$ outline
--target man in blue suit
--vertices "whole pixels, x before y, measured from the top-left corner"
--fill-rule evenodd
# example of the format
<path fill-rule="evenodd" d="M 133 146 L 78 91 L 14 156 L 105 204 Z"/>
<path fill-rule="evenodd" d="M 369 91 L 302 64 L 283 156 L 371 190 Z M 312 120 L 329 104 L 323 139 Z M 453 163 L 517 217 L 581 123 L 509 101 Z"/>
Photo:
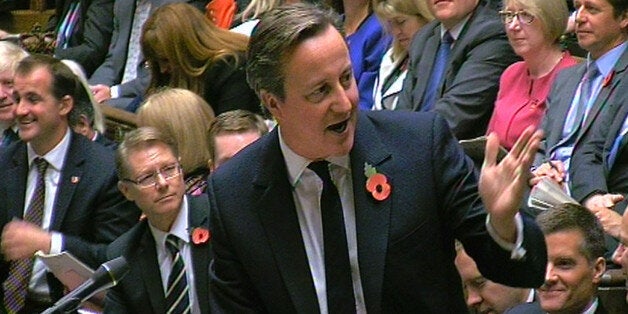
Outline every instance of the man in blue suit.
<path fill-rule="evenodd" d="M 0 274 L 2 304 L 9 313 L 40 313 L 62 296 L 63 288 L 61 284 L 34 255 L 37 250 L 47 254 L 67 251 L 94 269 L 103 262 L 105 246 L 135 224 L 139 217 L 139 209 L 125 199 L 116 187 L 116 177 L 113 151 L 72 132 L 69 127 L 68 116 L 74 114 L 72 109 L 76 101 L 86 101 L 88 95 L 78 79 L 66 65 L 51 57 L 38 55 L 27 57 L 20 62 L 15 72 L 14 83 L 15 112 L 21 140 L 12 144 L 0 154 L 0 228 L 2 228 Z"/>
<path fill-rule="evenodd" d="M 546 258 L 543 236 L 534 223 L 517 213 L 527 172 L 541 135 L 528 129 L 512 151 L 500 164 L 496 164 L 498 144 L 495 136 L 490 136 L 485 163 L 479 186 L 473 164 L 457 144 L 444 119 L 430 113 L 357 112 L 358 96 L 347 48 L 336 15 L 305 4 L 280 7 L 264 15 L 249 43 L 247 75 L 249 81 L 279 125 L 273 131 L 247 147 L 219 168 L 210 178 L 209 191 L 214 259 L 211 270 L 210 305 L 215 312 L 326 313 L 332 312 L 387 313 L 419 312 L 461 313 L 466 311 L 460 280 L 453 262 L 455 257 L 454 238 L 461 241 L 484 275 L 494 281 L 517 286 L 535 287 L 542 284 Z"/>

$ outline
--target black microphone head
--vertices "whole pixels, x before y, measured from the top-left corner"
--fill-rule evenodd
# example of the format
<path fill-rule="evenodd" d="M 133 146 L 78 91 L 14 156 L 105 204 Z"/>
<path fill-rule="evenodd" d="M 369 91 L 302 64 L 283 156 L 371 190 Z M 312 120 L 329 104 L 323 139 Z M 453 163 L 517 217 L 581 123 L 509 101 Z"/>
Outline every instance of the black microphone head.
<path fill-rule="evenodd" d="M 113 285 L 115 285 L 127 274 L 129 270 L 129 266 L 126 260 L 122 255 L 105 263 L 100 266 L 99 269 L 101 268 L 105 270 L 108 274 Z"/>

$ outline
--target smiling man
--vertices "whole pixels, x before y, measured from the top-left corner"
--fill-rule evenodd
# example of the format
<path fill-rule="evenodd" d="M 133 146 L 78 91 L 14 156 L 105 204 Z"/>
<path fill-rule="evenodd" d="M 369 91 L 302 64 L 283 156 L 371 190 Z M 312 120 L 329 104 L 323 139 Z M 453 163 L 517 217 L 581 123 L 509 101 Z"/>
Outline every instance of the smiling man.
<path fill-rule="evenodd" d="M 15 103 L 13 99 L 13 78 L 15 69 L 19 61 L 28 55 L 26 51 L 15 45 L 9 42 L 4 41 L 0 43 L 0 151 L 11 143 L 19 139 L 17 132 L 18 128 L 15 122 Z"/>
<path fill-rule="evenodd" d="M 552 314 L 561 313 L 580 314 L 607 313 L 597 297 L 597 287 L 606 268 L 604 256 L 606 249 L 604 243 L 603 229 L 596 217 L 585 208 L 579 205 L 569 204 L 563 204 L 542 213 L 536 219 L 545 236 L 548 252 L 548 261 L 544 283 L 537 291 L 538 302 L 520 305 L 507 312 L 511 314 L 537 314 L 547 313 Z"/>
<path fill-rule="evenodd" d="M 248 53 L 247 78 L 279 125 L 272 132 L 246 147 L 210 176 L 208 192 L 212 210 L 214 260 L 211 271 L 210 299 L 212 310 L 218 313 L 268 312 L 273 313 L 405 313 L 460 313 L 466 311 L 461 287 L 453 261 L 455 257 L 454 238 L 461 240 L 486 277 L 499 282 L 528 287 L 541 285 L 547 255 L 541 233 L 534 223 L 517 215 L 525 179 L 521 174 L 531 162 L 540 134 L 528 129 L 505 162 L 496 165 L 498 139 L 491 135 L 480 187 L 472 163 L 458 145 L 444 120 L 433 113 L 369 112 L 358 111 L 358 94 L 346 43 L 340 29 L 338 16 L 304 3 L 279 7 L 264 15 L 251 37 Z M 479 199 L 478 188 L 482 191 L 483 203 Z"/>

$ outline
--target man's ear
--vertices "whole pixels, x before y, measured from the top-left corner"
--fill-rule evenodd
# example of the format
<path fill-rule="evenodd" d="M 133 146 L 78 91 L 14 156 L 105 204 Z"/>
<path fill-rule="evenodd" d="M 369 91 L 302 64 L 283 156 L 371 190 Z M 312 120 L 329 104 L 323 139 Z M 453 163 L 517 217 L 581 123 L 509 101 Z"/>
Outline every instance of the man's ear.
<path fill-rule="evenodd" d="M 598 257 L 595 261 L 593 266 L 594 270 L 593 283 L 598 286 L 604 273 L 606 269 L 606 262 L 604 258 L 602 257 Z"/>
<path fill-rule="evenodd" d="M 85 114 L 81 114 L 77 123 L 74 127 L 73 130 L 76 132 L 85 136 L 88 136 L 88 134 L 91 128 L 90 129 L 90 124 L 89 120 Z"/>
<path fill-rule="evenodd" d="M 275 95 L 265 90 L 260 90 L 260 98 L 262 102 L 266 108 L 277 121 L 281 121 L 282 111 L 281 103 Z"/>
<path fill-rule="evenodd" d="M 67 95 L 66 95 L 61 98 L 60 103 L 61 104 L 60 109 L 60 114 L 63 116 L 67 116 L 73 108 L 74 106 L 74 100 L 71 96 Z"/>
<path fill-rule="evenodd" d="M 130 201 L 134 201 L 134 200 L 129 190 L 129 187 L 127 183 L 122 181 L 118 181 L 117 185 L 120 192 L 124 195 L 126 199 Z"/>

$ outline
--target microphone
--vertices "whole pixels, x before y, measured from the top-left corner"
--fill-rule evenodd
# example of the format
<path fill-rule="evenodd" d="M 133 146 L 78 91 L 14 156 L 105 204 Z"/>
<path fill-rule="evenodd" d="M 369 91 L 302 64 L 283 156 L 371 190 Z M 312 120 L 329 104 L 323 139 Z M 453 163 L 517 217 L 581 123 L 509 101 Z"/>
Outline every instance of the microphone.
<path fill-rule="evenodd" d="M 121 256 L 102 264 L 94 273 L 91 277 L 72 291 L 60 299 L 51 307 L 46 310 L 43 314 L 62 313 L 71 312 L 77 309 L 81 303 L 97 293 L 117 285 L 122 278 L 128 273 L 129 267 L 125 258 Z"/>

